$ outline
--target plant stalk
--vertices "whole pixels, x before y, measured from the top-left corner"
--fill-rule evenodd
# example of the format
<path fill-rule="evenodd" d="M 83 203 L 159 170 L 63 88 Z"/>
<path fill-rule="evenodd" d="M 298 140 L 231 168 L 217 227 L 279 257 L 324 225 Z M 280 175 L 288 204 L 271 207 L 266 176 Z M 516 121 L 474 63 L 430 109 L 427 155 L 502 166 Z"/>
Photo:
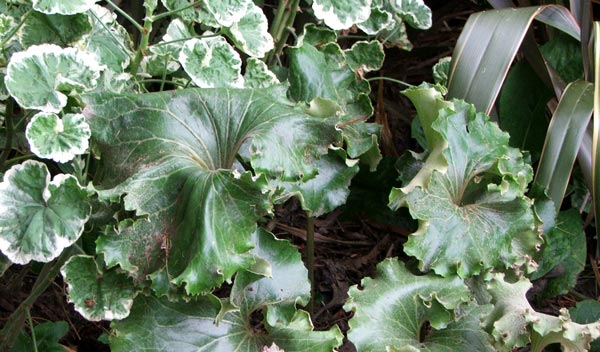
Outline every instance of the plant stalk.
<path fill-rule="evenodd" d="M 308 310 L 311 316 L 314 314 L 314 305 L 315 299 L 316 285 L 314 271 L 314 218 L 307 211 L 307 233 L 306 256 L 307 266 L 308 272 L 308 276 L 310 283 L 310 297 L 308 306 Z"/>
<path fill-rule="evenodd" d="M 140 43 L 134 59 L 130 67 L 130 73 L 135 76 L 136 76 L 141 62 L 144 56 L 146 55 L 149 43 L 150 34 L 152 30 L 152 27 L 154 19 L 152 12 L 153 10 L 146 6 L 146 11 L 144 21 L 144 25 L 141 30 L 141 34 Z"/>
<path fill-rule="evenodd" d="M 266 61 L 268 65 L 272 65 L 281 52 L 286 43 L 289 36 L 289 32 L 287 29 L 292 27 L 294 23 L 297 12 L 298 12 L 299 0 L 291 0 L 291 4 L 290 2 L 284 0 L 285 4 L 290 6 L 285 6 L 286 11 L 284 11 L 283 17 L 281 21 L 276 28 L 274 25 L 275 34 L 274 38 L 275 42 L 275 47 L 268 56 L 268 58 Z"/>
<path fill-rule="evenodd" d="M 110 0 L 106 0 L 106 3 L 112 7 L 116 12 L 122 16 L 127 20 L 137 29 L 142 33 L 143 33 L 144 29 L 139 23 L 117 5 L 115 4 Z"/>
<path fill-rule="evenodd" d="M 73 248 L 66 248 L 63 252 L 54 262 L 46 263 L 43 267 L 29 295 L 10 316 L 6 321 L 4 326 L 0 333 L 0 351 L 8 351 L 14 344 L 25 322 L 28 313 L 31 308 L 40 295 L 48 288 L 60 271 L 60 269 L 71 256 L 73 252 Z"/>

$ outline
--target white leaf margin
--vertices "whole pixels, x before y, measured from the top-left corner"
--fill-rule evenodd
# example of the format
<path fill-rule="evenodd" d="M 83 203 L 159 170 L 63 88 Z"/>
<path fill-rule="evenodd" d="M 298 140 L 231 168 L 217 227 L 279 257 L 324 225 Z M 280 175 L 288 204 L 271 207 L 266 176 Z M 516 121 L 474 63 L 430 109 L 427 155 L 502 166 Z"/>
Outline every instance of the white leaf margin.
<path fill-rule="evenodd" d="M 76 155 L 80 155 L 85 153 L 89 146 L 89 139 L 91 136 L 91 130 L 85 119 L 83 114 L 65 114 L 62 119 L 54 113 L 41 112 L 36 114 L 27 125 L 25 134 L 31 150 L 34 154 L 42 158 L 51 159 L 60 163 L 64 163 L 73 159 Z M 74 125 L 81 128 L 82 138 L 79 145 L 72 145 L 69 149 L 56 151 L 47 153 L 40 149 L 45 145 L 38 145 L 30 134 L 31 129 L 39 119 L 45 118 L 43 117 L 48 117 L 55 120 L 54 121 L 56 125 L 55 133 L 60 133 L 64 131 L 65 121 L 63 120 L 67 119 L 69 125 Z"/>

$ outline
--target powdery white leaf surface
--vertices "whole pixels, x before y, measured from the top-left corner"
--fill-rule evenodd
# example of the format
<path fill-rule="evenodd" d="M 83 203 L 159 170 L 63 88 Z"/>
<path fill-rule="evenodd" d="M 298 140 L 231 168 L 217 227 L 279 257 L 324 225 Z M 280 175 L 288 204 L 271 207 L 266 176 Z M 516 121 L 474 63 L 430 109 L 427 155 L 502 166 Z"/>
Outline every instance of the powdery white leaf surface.
<path fill-rule="evenodd" d="M 250 9 L 254 8 L 252 0 L 203 0 L 207 11 L 214 19 L 214 20 L 219 26 L 228 27 L 232 26 L 234 23 L 239 22 L 242 18 L 248 14 Z"/>
<path fill-rule="evenodd" d="M 315 17 L 324 21 L 327 26 L 335 30 L 341 30 L 349 28 L 354 24 L 366 21 L 369 17 L 371 9 L 371 0 L 350 0 L 346 1 L 326 0 L 313 0 L 312 7 Z"/>
<path fill-rule="evenodd" d="M 89 145 L 89 140 L 91 133 L 89 126 L 82 114 L 65 114 L 61 119 L 57 114 L 41 112 L 33 116 L 33 117 L 27 126 L 25 134 L 30 146 L 32 152 L 42 158 L 50 159 L 62 163 L 72 160 L 75 156 L 85 153 Z"/>
<path fill-rule="evenodd" d="M 401 262 L 394 258 L 389 258 L 378 264 L 374 278 L 366 278 L 362 280 L 360 289 L 355 285 L 350 288 L 349 297 L 344 309 L 354 313 L 349 322 L 348 338 L 360 351 L 493 351 L 488 342 L 488 336 L 480 327 L 480 315 L 486 311 L 486 307 L 470 307 L 466 305 L 471 299 L 469 290 L 459 277 L 443 278 L 432 274 L 416 276 L 409 272 Z M 431 325 L 427 336 L 422 336 L 426 324 Z"/>
<path fill-rule="evenodd" d="M 239 55 L 229 43 L 222 36 L 208 38 L 194 38 L 186 41 L 179 55 L 179 61 L 186 72 L 197 86 L 204 88 L 225 87 L 243 87 L 243 78 L 241 74 L 241 66 L 242 62 Z"/>
<path fill-rule="evenodd" d="M 254 245 L 250 236 L 256 229 L 256 221 L 271 210 L 272 191 L 265 177 L 291 180 L 310 179 L 318 173 L 314 162 L 327 152 L 329 145 L 338 143 L 341 137 L 335 128 L 336 120 L 308 115 L 286 98 L 285 87 L 276 86 L 266 89 L 194 89 L 138 95 L 97 94 L 84 97 L 86 105 L 85 114 L 108 172 L 101 184 L 100 196 L 118 201 L 120 195 L 124 194 L 125 208 L 147 217 L 119 227 L 118 232 L 102 237 L 102 247 L 111 250 L 110 262 L 131 270 L 130 274 L 136 278 L 145 277 L 168 266 L 169 281 L 180 285 L 185 283 L 187 292 L 194 294 L 205 293 L 229 279 L 236 272 L 254 265 L 257 259 L 250 250 Z M 252 168 L 263 176 L 231 170 L 242 145 L 246 146 Z M 146 252 L 162 260 L 148 262 Z"/>
<path fill-rule="evenodd" d="M 86 12 L 88 10 L 93 7 L 97 0 L 32 0 L 33 8 L 37 11 L 48 14 L 58 14 L 69 15 Z"/>
<path fill-rule="evenodd" d="M 474 112 L 474 106 L 458 101 L 453 101 L 454 108 L 440 109 L 437 118 L 431 124 L 423 123 L 426 134 L 430 148 L 430 154 L 422 169 L 407 187 L 393 190 L 390 196 L 390 205 L 394 210 L 406 204 L 412 217 L 419 220 L 419 228 L 409 239 L 405 246 L 406 253 L 419 259 L 421 271 L 433 270 L 444 277 L 456 274 L 462 277 L 469 277 L 493 268 L 500 270 L 525 266 L 529 272 L 533 265 L 531 258 L 541 242 L 532 208 L 532 201 L 524 195 L 532 178 L 532 170 L 519 150 L 508 146 L 509 136 L 483 114 Z M 421 121 L 432 121 L 426 114 L 437 114 L 431 107 L 438 105 L 436 96 L 430 94 L 428 89 L 412 88 L 406 94 L 415 102 Z"/>
<path fill-rule="evenodd" d="M 122 319 L 128 316 L 135 296 L 137 293 L 132 280 L 125 275 L 114 270 L 104 270 L 98 266 L 94 258 L 90 256 L 77 255 L 70 258 L 61 269 L 61 273 L 68 286 L 68 301 L 74 304 L 76 310 L 86 319 L 92 321 Z"/>
<path fill-rule="evenodd" d="M 556 343 L 561 345 L 564 351 L 588 351 L 590 342 L 600 336 L 600 321 L 587 324 L 577 324 L 572 321 L 567 310 L 562 308 L 559 316 L 554 316 L 537 312 L 529 303 L 526 297 L 526 293 L 532 286 L 528 279 L 521 277 L 517 282 L 511 283 L 507 282 L 503 274 L 494 274 L 491 281 L 487 284 L 487 289 L 492 298 L 490 302 L 493 306 L 493 310 L 484 322 L 484 327 L 494 337 L 496 350 L 511 350 L 516 347 L 521 347 L 531 343 L 531 351 L 542 351 L 545 346 Z"/>
<path fill-rule="evenodd" d="M 239 273 L 232 288 L 231 305 L 221 302 L 212 295 L 207 295 L 187 303 L 171 303 L 163 299 L 159 300 L 152 297 L 137 297 L 131 315 L 126 319 L 112 324 L 115 333 L 111 340 L 111 349 L 116 352 L 142 348 L 152 350 L 175 349 L 185 351 L 205 350 L 218 351 L 260 351 L 264 345 L 275 344 L 287 352 L 298 351 L 331 351 L 342 343 L 342 334 L 336 326 L 328 331 L 314 331 L 307 312 L 296 311 L 295 304 L 306 304 L 310 291 L 310 285 L 307 279 L 307 271 L 296 248 L 287 241 L 278 240 L 271 234 L 261 229 L 253 234 L 256 244 L 255 253 L 273 264 L 269 278 L 246 271 Z M 264 314 L 261 322 L 256 321 L 252 313 L 259 310 Z M 262 329 L 257 329 L 256 324 L 264 324 Z"/>
<path fill-rule="evenodd" d="M 13 263 L 24 264 L 33 260 L 43 262 L 48 262 L 59 256 L 64 249 L 74 243 L 80 236 L 89 217 L 91 210 L 87 197 L 87 191 L 81 187 L 74 176 L 61 174 L 56 175 L 52 181 L 46 165 L 36 161 L 28 160 L 22 164 L 14 166 L 4 174 L 4 180 L 0 184 L 0 249 Z"/>
<path fill-rule="evenodd" d="M 237 22 L 233 23 L 230 27 L 224 28 L 224 32 L 234 43 L 238 48 L 250 56 L 255 57 L 262 58 L 266 53 L 274 48 L 273 38 L 268 31 L 268 21 L 261 8 L 252 3 L 246 14 Z"/>
<path fill-rule="evenodd" d="M 67 94 L 75 94 L 90 90 L 96 86 L 102 67 L 98 64 L 95 57 L 88 53 L 83 52 L 73 48 L 67 48 L 63 49 L 56 45 L 48 44 L 43 44 L 29 47 L 26 51 L 16 53 L 12 56 L 7 68 L 7 74 L 5 78 L 6 87 L 10 94 L 22 107 L 56 113 L 60 112 L 67 102 Z"/>
<path fill-rule="evenodd" d="M 273 72 L 269 70 L 267 65 L 262 61 L 258 59 L 254 58 L 249 58 L 246 63 L 244 78 L 244 86 L 247 88 L 266 88 L 280 83 L 276 76 Z"/>

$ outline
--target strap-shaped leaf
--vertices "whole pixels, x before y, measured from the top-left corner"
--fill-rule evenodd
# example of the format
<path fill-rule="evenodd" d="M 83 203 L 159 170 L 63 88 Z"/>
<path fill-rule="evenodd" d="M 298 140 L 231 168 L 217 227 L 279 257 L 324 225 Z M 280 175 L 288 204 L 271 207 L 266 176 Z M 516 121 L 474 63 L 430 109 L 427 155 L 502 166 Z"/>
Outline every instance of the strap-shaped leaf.
<path fill-rule="evenodd" d="M 450 71 L 448 97 L 463 99 L 475 105 L 477 110 L 489 113 L 494 103 L 511 64 L 532 21 L 536 18 L 560 29 L 574 37 L 579 38 L 579 28 L 575 20 L 566 8 L 553 5 L 546 5 L 537 7 L 513 8 L 481 12 L 471 15 L 465 26 L 454 50 Z"/>
<path fill-rule="evenodd" d="M 35 115 L 29 123 L 26 129 L 26 137 L 33 153 L 40 157 L 54 160 L 58 162 L 64 163 L 71 160 L 77 155 L 85 153 L 88 147 L 91 134 L 90 129 L 82 114 L 66 114 L 60 119 L 56 114 L 42 112 Z"/>
<path fill-rule="evenodd" d="M 336 119 L 309 116 L 286 100 L 284 90 L 279 86 L 261 90 L 198 89 L 139 95 L 93 95 L 85 97 L 87 106 L 84 112 L 89 118 L 93 138 L 97 143 L 107 170 L 104 187 L 118 186 L 101 194 L 112 197 L 125 193 L 125 207 L 149 218 L 137 220 L 131 229 L 120 228 L 119 232 L 127 232 L 127 237 L 111 236 L 110 245 L 106 241 L 105 248 L 121 248 L 117 243 L 122 242 L 128 247 L 114 250 L 114 263 L 125 263 L 124 268 L 132 268 L 134 276 L 147 275 L 166 266 L 173 283 L 185 283 L 189 293 L 206 292 L 228 279 L 237 271 L 251 266 L 256 259 L 249 251 L 253 246 L 250 235 L 256 230 L 256 221 L 270 209 L 269 190 L 265 177 L 253 177 L 249 172 L 231 172 L 238 150 L 243 146 L 255 171 L 271 177 L 295 180 L 313 178 L 318 171 L 314 162 L 327 152 L 328 146 L 340 142 L 339 132 L 335 130 Z M 144 264 L 146 252 L 162 252 L 165 263 Z"/>
<path fill-rule="evenodd" d="M 241 66 L 242 62 L 240 56 L 226 40 L 222 36 L 212 38 L 190 39 L 184 45 L 179 55 L 179 59 L 184 69 L 196 85 L 203 88 L 224 87 L 243 87 L 243 78 L 241 75 Z"/>
<path fill-rule="evenodd" d="M 71 0 L 67 1 L 61 0 L 33 0 L 32 3 L 34 9 L 40 12 L 48 14 L 57 14 L 70 15 L 84 12 L 90 9 L 98 0 Z"/>
<path fill-rule="evenodd" d="M 261 8 L 252 3 L 247 13 L 239 21 L 224 29 L 225 34 L 232 40 L 237 47 L 250 56 L 261 58 L 274 47 L 273 39 L 268 31 L 268 21 Z"/>
<path fill-rule="evenodd" d="M 574 163 L 583 138 L 591 117 L 593 108 L 593 93 L 594 85 L 584 81 L 578 81 L 567 86 L 550 123 L 542 154 L 536 174 L 535 181 L 545 187 L 558 212 L 568 185 Z"/>
<path fill-rule="evenodd" d="M 349 290 L 349 299 L 343 309 L 354 311 L 349 323 L 350 327 L 348 338 L 356 347 L 358 351 L 400 351 L 404 350 L 437 351 L 449 350 L 458 351 L 491 351 L 486 333 L 480 329 L 479 315 L 482 311 L 478 308 L 468 308 L 460 314 L 470 299 L 469 290 L 458 277 L 444 278 L 435 275 L 415 276 L 397 259 L 387 259 L 377 265 L 377 271 L 374 278 L 362 279 L 361 290 L 356 285 Z M 423 336 L 424 327 L 428 322 L 432 328 L 427 337 Z"/>
<path fill-rule="evenodd" d="M 87 198 L 87 192 L 79 186 L 77 179 L 70 175 L 57 175 L 50 183 L 50 175 L 45 164 L 35 161 L 27 161 L 20 165 L 14 166 L 5 173 L 3 181 L 0 185 L 0 249 L 13 263 L 24 264 L 32 260 L 48 262 L 59 256 L 63 249 L 74 243 L 80 236 L 91 211 Z"/>
<path fill-rule="evenodd" d="M 124 274 L 120 273 L 113 269 L 106 271 L 99 268 L 94 258 L 90 256 L 78 255 L 70 258 L 61 269 L 61 273 L 68 286 L 68 300 L 75 305 L 75 310 L 88 320 L 93 321 L 122 319 L 128 316 L 135 296 L 137 292 L 131 279 Z"/>
<path fill-rule="evenodd" d="M 43 45 L 32 46 L 25 51 L 16 53 L 12 56 L 8 65 L 5 83 L 9 92 L 22 107 L 30 109 L 36 109 L 44 111 L 58 113 L 67 103 L 67 94 L 80 93 L 91 89 L 96 86 L 102 68 L 98 64 L 94 56 L 73 48 L 63 49 L 56 45 L 42 44 Z"/>
<path fill-rule="evenodd" d="M 111 339 L 111 350 L 116 351 L 128 351 L 132 349 L 166 350 L 193 346 L 193 349 L 219 351 L 261 351 L 263 346 L 269 346 L 274 343 L 285 351 L 330 351 L 341 344 L 342 335 L 337 327 L 324 331 L 314 332 L 308 314 L 295 308 L 296 303 L 307 304 L 310 289 L 306 269 L 296 248 L 286 241 L 276 240 L 273 235 L 263 230 L 258 230 L 253 236 L 256 246 L 255 253 L 273 264 L 270 276 L 266 277 L 249 272 L 240 272 L 236 278 L 231 295 L 231 306 L 226 303 L 224 308 L 221 302 L 211 295 L 204 296 L 189 303 L 174 303 L 150 297 L 137 297 L 131 314 L 127 319 L 111 324 L 116 333 Z"/>
<path fill-rule="evenodd" d="M 371 8 L 371 0 L 356 0 L 346 1 L 324 0 L 315 0 L 312 4 L 312 8 L 316 17 L 323 20 L 327 26 L 335 30 L 340 30 L 350 28 L 353 24 L 366 21 L 369 17 Z"/>
<path fill-rule="evenodd" d="M 432 270 L 443 276 L 457 274 L 462 277 L 468 277 L 492 268 L 501 269 L 528 264 L 535 248 L 541 241 L 537 232 L 530 200 L 524 195 L 532 178 L 532 170 L 518 150 L 508 146 L 509 136 L 503 132 L 483 114 L 476 114 L 473 106 L 459 101 L 453 101 L 454 108 L 441 109 L 438 119 L 432 124 L 432 129 L 441 137 L 419 173 L 407 188 L 393 189 L 390 195 L 390 206 L 396 209 L 406 203 L 412 216 L 419 221 L 419 228 L 409 239 L 405 247 L 405 252 L 419 259 L 421 271 Z"/>

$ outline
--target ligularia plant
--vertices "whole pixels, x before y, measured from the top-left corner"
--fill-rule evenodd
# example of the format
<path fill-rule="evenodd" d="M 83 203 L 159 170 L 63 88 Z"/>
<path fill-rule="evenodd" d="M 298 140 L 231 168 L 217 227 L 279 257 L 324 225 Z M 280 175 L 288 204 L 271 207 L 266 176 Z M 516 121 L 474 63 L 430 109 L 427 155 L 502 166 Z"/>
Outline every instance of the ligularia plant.
<path fill-rule="evenodd" d="M 276 207 L 295 197 L 309 222 L 346 204 L 352 180 L 362 170 L 375 171 L 383 157 L 378 144 L 381 125 L 367 121 L 374 113 L 369 75 L 383 68 L 385 47 L 411 48 L 405 25 L 424 30 L 431 26 L 431 11 L 422 0 L 314 0 L 306 9 L 298 0 L 280 1 L 277 7 L 250 0 L 144 0 L 141 24 L 127 2 L 36 0 L 30 2 L 0 0 L 0 176 L 0 275 L 13 264 L 44 263 L 31 294 L 6 321 L 0 335 L 0 350 L 9 350 L 17 338 L 33 303 L 60 272 L 71 304 L 87 321 L 111 320 L 110 349 L 114 351 L 156 350 L 269 351 L 335 351 L 346 339 L 360 351 L 451 350 L 477 351 L 508 350 L 529 344 L 538 352 L 550 343 L 560 343 L 568 350 L 584 350 L 600 333 L 598 323 L 576 324 L 565 310 L 558 316 L 537 313 L 524 297 L 538 263 L 554 266 L 538 254 L 544 243 L 540 210 L 529 190 L 534 173 L 526 154 L 509 145 L 509 135 L 467 101 L 444 98 L 445 87 L 424 84 L 404 91 L 416 107 L 427 145 L 427 152 L 402 159 L 418 170 L 390 194 L 390 208 L 406 207 L 419 226 L 404 245 L 404 252 L 418 261 L 417 268 L 390 257 L 379 264 L 373 277 L 350 289 L 344 309 L 353 313 L 347 334 L 336 325 L 315 329 L 314 228 L 308 228 L 304 260 L 297 246 L 270 233 L 267 219 L 274 218 Z M 364 33 L 364 40 L 338 41 L 339 31 L 352 27 Z M 299 10 L 308 14 L 303 27 L 293 27 Z"/>

